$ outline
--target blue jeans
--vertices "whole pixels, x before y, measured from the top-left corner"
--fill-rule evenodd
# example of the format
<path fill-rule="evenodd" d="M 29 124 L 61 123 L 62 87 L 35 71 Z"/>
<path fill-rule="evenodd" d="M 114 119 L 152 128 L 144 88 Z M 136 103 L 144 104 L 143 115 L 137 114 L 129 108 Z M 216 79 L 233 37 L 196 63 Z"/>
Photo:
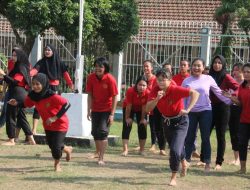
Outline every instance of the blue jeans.
<path fill-rule="evenodd" d="M 186 157 L 187 161 L 191 161 L 191 156 L 193 149 L 194 144 L 197 130 L 198 126 L 200 127 L 201 140 L 202 160 L 200 160 L 206 163 L 206 164 L 210 164 L 211 162 L 211 152 L 210 135 L 210 131 L 212 120 L 212 111 L 210 110 L 204 110 L 206 111 L 196 112 L 190 112 L 189 115 L 189 126 L 185 142 Z"/>

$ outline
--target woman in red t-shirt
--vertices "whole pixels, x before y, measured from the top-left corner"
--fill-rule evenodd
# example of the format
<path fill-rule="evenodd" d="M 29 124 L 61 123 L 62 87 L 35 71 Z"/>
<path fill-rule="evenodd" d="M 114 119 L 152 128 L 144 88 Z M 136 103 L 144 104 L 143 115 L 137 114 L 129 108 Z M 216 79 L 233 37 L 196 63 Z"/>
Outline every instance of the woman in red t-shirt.
<path fill-rule="evenodd" d="M 74 90 L 74 86 L 69 74 L 68 71 L 67 67 L 64 62 L 62 62 L 59 56 L 59 54 L 55 47 L 50 44 L 49 44 L 45 46 L 44 50 L 44 54 L 43 58 L 38 61 L 30 72 L 30 75 L 33 76 L 37 74 L 38 73 L 45 73 L 49 80 L 50 89 L 54 91 L 59 94 L 60 94 L 59 87 L 60 81 L 62 77 L 65 79 L 66 83 L 72 91 Z M 34 110 L 33 117 L 33 123 L 32 132 L 36 135 L 36 131 L 40 117 L 40 116 L 35 108 Z"/>
<path fill-rule="evenodd" d="M 238 133 L 239 140 L 238 144 L 239 148 L 239 152 L 240 162 L 241 168 L 239 172 L 244 174 L 246 173 L 246 169 L 247 153 L 248 143 L 250 139 L 250 119 L 249 115 L 250 111 L 250 65 L 249 63 L 244 65 L 242 69 L 243 71 L 244 81 L 240 86 L 238 93 L 238 98 L 234 96 L 230 96 L 230 94 L 228 94 L 232 101 L 237 104 L 241 106 L 240 125 Z"/>
<path fill-rule="evenodd" d="M 147 89 L 147 80 L 145 76 L 140 76 L 137 80 L 135 84 L 135 86 L 131 87 L 127 90 L 125 99 L 123 103 L 123 128 L 122 132 L 123 150 L 122 154 L 123 156 L 127 156 L 128 152 L 128 144 L 130 132 L 131 132 L 134 115 L 136 116 L 136 120 L 138 127 L 138 134 L 140 149 L 139 151 L 141 155 L 144 155 L 144 148 L 147 136 L 147 131 L 146 127 L 147 125 L 145 108 L 149 92 Z"/>
<path fill-rule="evenodd" d="M 103 57 L 95 59 L 94 66 L 95 68 L 94 73 L 90 74 L 87 79 L 86 90 L 88 94 L 88 110 L 87 117 L 92 123 L 92 129 L 91 133 L 94 137 L 96 148 L 96 152 L 98 159 L 98 165 L 105 165 L 104 159 L 104 155 L 106 148 L 108 142 L 107 139 L 109 132 L 109 128 L 113 122 L 117 102 L 117 98 L 118 91 L 115 78 L 109 73 L 109 67 L 107 59 Z"/>
<path fill-rule="evenodd" d="M 69 161 L 71 158 L 72 146 L 64 146 L 64 141 L 68 128 L 68 119 L 65 113 L 69 109 L 70 105 L 64 98 L 59 95 L 55 94 L 56 93 L 49 88 L 49 82 L 47 76 L 44 74 L 40 73 L 33 77 L 32 82 L 32 90 L 25 99 L 25 100 L 22 106 L 27 107 L 31 107 L 35 106 L 43 121 L 43 126 L 45 130 L 46 138 L 49 146 L 51 150 L 52 156 L 54 159 L 54 165 L 55 171 L 61 171 L 60 163 L 60 159 L 62 155 L 63 150 L 66 154 L 66 161 Z M 12 99 L 8 102 L 14 106 L 19 103 L 16 99 Z"/>
<path fill-rule="evenodd" d="M 170 167 L 172 171 L 172 176 L 169 185 L 174 186 L 176 185 L 176 176 L 179 169 L 180 161 L 182 165 L 182 170 L 181 175 L 184 176 L 186 175 L 187 163 L 185 159 L 185 155 L 184 144 L 188 128 L 189 121 L 187 115 L 192 108 L 195 104 L 198 99 L 199 95 L 197 91 L 179 86 L 175 85 L 177 84 L 171 80 L 171 73 L 164 69 L 160 69 L 156 74 L 158 86 L 151 91 L 148 100 L 146 107 L 147 112 L 157 107 L 162 115 L 162 128 L 163 126 L 165 136 L 170 146 Z M 186 109 L 184 109 L 183 98 L 188 97 L 190 96 L 191 100 L 189 104 Z"/>

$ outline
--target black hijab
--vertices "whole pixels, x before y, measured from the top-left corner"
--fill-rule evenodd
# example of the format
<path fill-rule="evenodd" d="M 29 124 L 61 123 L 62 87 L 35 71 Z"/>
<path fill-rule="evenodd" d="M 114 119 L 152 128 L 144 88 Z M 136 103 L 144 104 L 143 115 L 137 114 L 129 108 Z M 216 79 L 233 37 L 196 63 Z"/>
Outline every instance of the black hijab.
<path fill-rule="evenodd" d="M 46 74 L 50 80 L 60 80 L 65 69 L 63 64 L 60 59 L 57 51 L 53 46 L 49 44 L 50 45 L 46 45 L 45 49 L 47 48 L 51 50 L 53 53 L 54 54 L 50 57 L 48 57 L 44 56 L 38 63 L 35 67 L 39 66 L 39 72 Z"/>
<path fill-rule="evenodd" d="M 34 80 L 39 82 L 40 84 L 41 82 L 42 88 L 41 92 L 37 93 L 33 90 L 27 95 L 32 99 L 30 100 L 32 100 L 37 102 L 41 100 L 42 99 L 47 98 L 55 94 L 55 92 L 50 89 L 49 86 L 49 81 L 46 75 L 42 73 L 39 73 L 33 77 L 32 81 L 34 81 Z"/>
<path fill-rule="evenodd" d="M 222 55 L 218 55 L 213 58 L 211 66 L 209 71 L 209 75 L 211 75 L 213 77 L 219 87 L 221 85 L 225 77 L 227 72 L 226 71 L 226 60 Z M 213 65 L 216 58 L 219 58 L 221 61 L 222 65 L 222 69 L 219 71 L 218 72 L 213 69 Z"/>
<path fill-rule="evenodd" d="M 24 51 L 20 49 L 14 49 L 13 48 L 12 53 L 15 52 L 16 54 L 17 59 L 15 63 L 14 62 L 14 67 L 10 72 L 8 75 L 11 77 L 14 77 L 15 74 L 20 73 L 23 75 L 26 82 L 29 87 L 31 87 L 30 69 L 30 64 L 28 58 L 28 57 Z"/>

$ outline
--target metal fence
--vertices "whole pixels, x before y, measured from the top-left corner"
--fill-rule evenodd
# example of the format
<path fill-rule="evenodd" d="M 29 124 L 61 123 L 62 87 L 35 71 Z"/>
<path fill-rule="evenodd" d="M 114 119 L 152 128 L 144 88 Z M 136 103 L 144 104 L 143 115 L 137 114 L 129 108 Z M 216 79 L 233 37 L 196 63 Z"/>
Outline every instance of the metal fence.
<path fill-rule="evenodd" d="M 144 36 L 140 38 L 137 36 L 132 38 L 132 42 L 128 43 L 127 47 L 124 52 L 123 75 L 123 82 L 125 86 L 129 86 L 134 83 L 137 77 L 142 74 L 143 65 L 142 67 L 143 60 L 148 59 L 152 60 L 154 64 L 155 69 L 159 68 L 163 64 L 167 62 L 172 64 L 174 74 L 178 72 L 180 60 L 185 59 L 192 60 L 201 56 L 201 37 L 205 34 L 194 33 L 166 32 L 162 33 L 158 32 L 145 32 Z M 231 63 L 241 62 L 244 63 L 250 62 L 250 48 L 247 42 L 247 35 L 229 35 L 211 34 L 210 36 L 211 40 L 210 49 L 211 52 L 210 61 L 215 52 L 216 48 L 221 47 L 219 43 L 221 38 L 229 37 L 233 38 L 232 46 L 229 47 L 232 53 L 231 59 Z M 229 72 L 231 68 L 229 66 L 228 70 Z"/>
<path fill-rule="evenodd" d="M 133 36 L 124 51 L 122 79 L 124 90 L 134 82 L 138 76 L 142 74 L 142 64 L 143 60 L 150 59 L 154 62 L 155 69 L 161 66 L 163 63 L 168 62 L 172 64 L 174 73 L 177 73 L 180 60 L 184 58 L 191 60 L 200 56 L 201 46 L 201 38 L 203 34 L 199 34 L 202 27 L 207 24 L 211 25 L 211 23 L 205 23 L 201 24 L 193 22 L 186 23 L 186 21 L 176 23 L 172 21 L 171 23 L 167 22 L 161 23 L 153 22 L 155 29 L 152 31 L 152 22 L 144 21 L 141 27 L 144 27 L 144 32 L 140 32 L 137 36 Z M 42 49 L 47 44 L 53 44 L 57 49 L 61 58 L 66 64 L 68 66 L 71 77 L 74 78 L 75 63 L 77 45 L 74 43 L 68 43 L 65 38 L 54 34 L 53 30 L 48 30 L 42 38 Z M 232 52 L 231 63 L 240 62 L 246 63 L 250 61 L 250 51 L 247 42 L 247 38 L 248 36 L 240 34 L 231 35 L 231 36 L 220 35 L 217 27 L 217 32 L 211 34 L 211 46 L 210 50 L 212 55 L 216 48 L 220 46 L 219 43 L 221 38 L 228 37 L 233 37 L 233 43 L 230 48 Z M 0 53 L 8 58 L 11 56 L 11 51 L 16 42 L 16 38 L 9 25 L 6 25 L 6 19 L 0 16 Z M 86 67 L 91 67 L 90 63 L 85 65 L 84 80 L 86 81 L 87 71 L 92 70 Z M 188 33 L 185 31 L 185 27 L 195 29 L 193 33 Z M 65 92 L 67 89 L 64 81 L 62 81 L 61 90 Z M 168 26 L 172 30 L 168 32 L 162 30 L 163 26 L 165 30 Z M 176 31 L 172 31 L 174 27 L 181 25 L 181 29 L 179 30 L 175 28 Z M 25 39 L 25 35 L 21 33 L 21 37 Z M 85 62 L 90 60 L 85 56 Z M 82 85 L 86 85 L 84 81 Z"/>

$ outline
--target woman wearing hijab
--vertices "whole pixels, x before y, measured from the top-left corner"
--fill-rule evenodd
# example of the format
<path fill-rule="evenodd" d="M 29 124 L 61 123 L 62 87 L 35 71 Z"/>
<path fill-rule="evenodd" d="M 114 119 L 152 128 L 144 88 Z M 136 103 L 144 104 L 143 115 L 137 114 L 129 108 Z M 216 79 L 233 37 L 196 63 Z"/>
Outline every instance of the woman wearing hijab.
<path fill-rule="evenodd" d="M 221 168 L 222 163 L 224 160 L 225 147 L 226 145 L 225 138 L 225 134 L 227 126 L 229 121 L 230 109 L 230 105 L 228 105 L 223 102 L 215 96 L 215 95 L 211 90 L 210 95 L 210 97 L 212 105 L 212 121 L 211 132 L 214 127 L 215 127 L 216 131 L 217 143 L 217 153 L 215 170 L 220 170 Z M 224 57 L 220 55 L 218 55 L 213 58 L 209 73 L 214 79 L 221 90 L 226 91 L 232 90 L 234 91 L 238 89 L 239 85 L 226 71 L 226 61 Z"/>
<path fill-rule="evenodd" d="M 41 116 L 43 121 L 43 128 L 44 126 L 47 141 L 52 153 L 52 157 L 54 158 L 54 163 L 55 171 L 61 171 L 60 163 L 60 159 L 62 155 L 63 150 L 66 154 L 66 161 L 69 161 L 71 158 L 72 147 L 64 145 L 64 141 L 68 128 L 68 119 L 65 113 L 69 109 L 70 105 L 64 98 L 57 94 L 49 88 L 49 82 L 47 76 L 44 74 L 40 73 L 33 77 L 32 82 L 32 90 L 25 99 L 25 100 L 22 106 L 27 107 L 31 107 L 35 106 L 38 112 Z M 20 104 L 19 100 L 11 99 L 8 103 L 14 106 Z"/>
<path fill-rule="evenodd" d="M 50 89 L 56 92 L 57 93 L 59 93 L 59 87 L 60 79 L 63 77 L 70 88 L 72 91 L 74 88 L 74 86 L 69 74 L 66 66 L 60 59 L 58 53 L 55 48 L 51 45 L 46 45 L 44 51 L 44 57 L 40 60 L 39 60 L 31 71 L 31 76 L 33 76 L 37 74 L 38 73 L 42 73 L 46 75 L 48 77 Z M 40 117 L 36 110 L 34 110 L 33 119 L 33 126 L 32 130 L 34 134 L 36 133 L 36 129 L 38 124 L 38 121 Z"/>
<path fill-rule="evenodd" d="M 12 99 L 16 99 L 20 102 L 23 102 L 27 94 L 27 90 L 29 89 L 31 85 L 31 81 L 29 73 L 30 71 L 30 63 L 29 63 L 27 55 L 20 49 L 14 49 L 12 52 L 12 57 L 14 64 L 14 68 L 6 75 L 4 71 L 0 68 L 0 75 L 2 75 L 5 81 L 8 85 L 9 91 L 9 98 Z M 17 123 L 23 130 L 25 134 L 28 138 L 30 144 L 36 144 L 34 140 L 33 135 L 30 129 L 30 127 L 25 114 L 23 108 L 19 107 L 20 106 L 17 107 L 7 104 L 6 113 L 6 131 L 9 139 L 8 142 L 4 143 L 4 145 L 15 145 L 15 131 Z"/>

